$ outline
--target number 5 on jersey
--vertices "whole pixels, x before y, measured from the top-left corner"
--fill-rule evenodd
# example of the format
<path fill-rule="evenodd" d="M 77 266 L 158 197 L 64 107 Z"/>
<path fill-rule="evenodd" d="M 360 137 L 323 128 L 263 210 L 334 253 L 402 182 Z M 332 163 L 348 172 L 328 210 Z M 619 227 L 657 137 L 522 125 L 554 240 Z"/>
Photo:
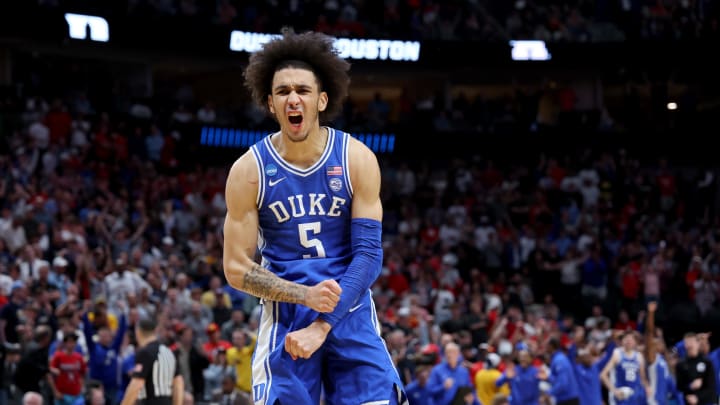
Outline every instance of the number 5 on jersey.
<path fill-rule="evenodd" d="M 326 257 L 325 250 L 321 241 L 317 238 L 309 238 L 311 232 L 314 235 L 318 235 L 321 231 L 321 222 L 311 222 L 309 223 L 304 223 L 298 224 L 298 228 L 300 244 L 304 247 L 310 249 L 315 248 L 317 255 L 307 254 L 303 254 L 303 258 L 322 258 Z"/>

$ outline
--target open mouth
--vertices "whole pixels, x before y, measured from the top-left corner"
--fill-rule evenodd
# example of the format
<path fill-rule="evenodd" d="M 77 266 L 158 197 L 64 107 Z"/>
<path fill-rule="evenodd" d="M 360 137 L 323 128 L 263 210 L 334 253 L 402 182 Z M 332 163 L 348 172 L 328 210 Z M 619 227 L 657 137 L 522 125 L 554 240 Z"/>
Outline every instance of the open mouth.
<path fill-rule="evenodd" d="M 289 115 L 288 118 L 289 122 L 293 125 L 299 125 L 301 124 L 303 120 L 303 116 L 300 114 L 292 114 L 294 115 Z"/>

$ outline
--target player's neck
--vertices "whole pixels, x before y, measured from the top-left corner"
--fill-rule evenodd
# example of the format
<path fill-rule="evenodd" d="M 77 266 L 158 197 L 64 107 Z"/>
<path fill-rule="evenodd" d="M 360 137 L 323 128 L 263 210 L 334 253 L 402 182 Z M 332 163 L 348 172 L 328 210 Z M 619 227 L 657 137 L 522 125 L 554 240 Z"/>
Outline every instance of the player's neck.
<path fill-rule="evenodd" d="M 137 338 L 139 347 L 144 347 L 150 343 L 156 340 L 157 340 L 157 336 L 153 335 L 145 337 L 143 336 L 138 336 Z"/>
<path fill-rule="evenodd" d="M 301 141 L 292 141 L 289 137 L 282 133 L 271 140 L 279 155 L 287 162 L 303 168 L 312 166 L 318 160 L 325 150 L 328 140 L 329 132 L 327 128 L 318 126 L 311 129 L 307 137 Z"/>

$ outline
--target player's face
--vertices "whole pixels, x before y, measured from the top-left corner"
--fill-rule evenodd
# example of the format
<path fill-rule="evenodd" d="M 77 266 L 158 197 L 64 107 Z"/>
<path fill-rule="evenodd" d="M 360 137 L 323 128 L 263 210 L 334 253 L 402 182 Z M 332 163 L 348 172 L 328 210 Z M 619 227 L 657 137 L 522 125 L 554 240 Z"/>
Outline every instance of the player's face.
<path fill-rule="evenodd" d="M 622 342 L 623 347 L 627 350 L 633 350 L 635 349 L 637 345 L 635 339 L 633 335 L 628 333 L 623 337 Z"/>
<path fill-rule="evenodd" d="M 271 95 L 268 97 L 269 109 L 275 116 L 281 128 L 282 133 L 292 141 L 299 142 L 305 140 L 312 131 L 319 129 L 319 112 L 324 111 L 327 105 L 328 98 L 325 92 L 320 91 L 318 81 L 313 72 L 308 70 L 289 67 L 276 71 L 272 81 Z"/>

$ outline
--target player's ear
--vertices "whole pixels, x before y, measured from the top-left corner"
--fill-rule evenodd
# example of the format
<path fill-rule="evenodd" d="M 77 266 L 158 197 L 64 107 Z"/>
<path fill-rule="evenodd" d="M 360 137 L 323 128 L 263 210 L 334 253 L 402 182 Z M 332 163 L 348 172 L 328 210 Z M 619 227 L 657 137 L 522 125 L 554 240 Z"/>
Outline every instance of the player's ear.
<path fill-rule="evenodd" d="M 326 108 L 328 103 L 328 96 L 326 92 L 321 92 L 319 96 L 318 106 L 318 110 L 322 112 L 323 110 L 324 112 Z"/>
<path fill-rule="evenodd" d="M 272 95 L 268 95 L 268 101 L 267 99 L 268 104 L 268 108 L 271 113 L 274 114 L 275 114 L 275 111 L 272 100 Z"/>

